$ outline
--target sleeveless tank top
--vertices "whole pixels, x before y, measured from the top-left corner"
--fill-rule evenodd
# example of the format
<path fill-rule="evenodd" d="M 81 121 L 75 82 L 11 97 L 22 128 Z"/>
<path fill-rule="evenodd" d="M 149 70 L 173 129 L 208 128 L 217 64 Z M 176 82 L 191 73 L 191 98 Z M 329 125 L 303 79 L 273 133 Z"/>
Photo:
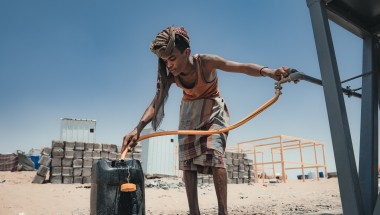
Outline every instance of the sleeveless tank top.
<path fill-rule="evenodd" d="M 175 77 L 174 78 L 176 85 L 182 89 L 183 89 L 183 100 L 194 100 L 208 98 L 212 98 L 219 97 L 219 93 L 217 76 L 211 81 L 206 81 L 203 74 L 201 61 L 200 57 L 197 53 L 194 57 L 196 64 L 196 80 L 194 86 L 190 88 L 185 87 L 181 81 L 179 76 Z"/>

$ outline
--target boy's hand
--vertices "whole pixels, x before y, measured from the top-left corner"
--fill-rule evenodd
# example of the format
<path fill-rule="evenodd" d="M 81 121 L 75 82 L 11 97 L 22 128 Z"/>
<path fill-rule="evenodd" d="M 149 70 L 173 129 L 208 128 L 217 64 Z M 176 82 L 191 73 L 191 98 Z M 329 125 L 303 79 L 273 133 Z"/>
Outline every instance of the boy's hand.
<path fill-rule="evenodd" d="M 138 142 L 136 141 L 139 139 L 140 135 L 136 128 L 133 131 L 126 135 L 125 135 L 123 139 L 122 152 L 126 149 L 128 149 L 128 150 L 135 147 L 136 146 Z"/>
<path fill-rule="evenodd" d="M 288 76 L 290 72 L 290 69 L 288 67 L 284 66 L 281 67 L 277 69 L 273 69 L 267 73 L 269 77 L 277 81 L 281 80 L 283 78 Z"/>

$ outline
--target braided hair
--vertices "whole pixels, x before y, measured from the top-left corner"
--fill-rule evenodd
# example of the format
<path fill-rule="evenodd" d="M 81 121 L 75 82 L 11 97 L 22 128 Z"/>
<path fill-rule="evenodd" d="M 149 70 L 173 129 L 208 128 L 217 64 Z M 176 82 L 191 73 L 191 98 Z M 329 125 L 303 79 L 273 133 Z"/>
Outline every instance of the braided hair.
<path fill-rule="evenodd" d="M 152 126 L 155 132 L 163 120 L 164 114 L 164 105 L 168 97 L 168 93 L 170 86 L 171 82 L 169 80 L 174 78 L 172 74 L 168 71 L 165 63 L 162 58 L 169 57 L 176 47 L 181 53 L 187 48 L 189 48 L 190 41 L 186 30 L 182 27 L 177 27 L 169 26 L 164 30 L 157 34 L 155 39 L 150 46 L 150 50 L 157 55 L 158 59 L 158 68 L 157 87 L 156 98 L 154 106 L 154 114 L 152 120 Z"/>

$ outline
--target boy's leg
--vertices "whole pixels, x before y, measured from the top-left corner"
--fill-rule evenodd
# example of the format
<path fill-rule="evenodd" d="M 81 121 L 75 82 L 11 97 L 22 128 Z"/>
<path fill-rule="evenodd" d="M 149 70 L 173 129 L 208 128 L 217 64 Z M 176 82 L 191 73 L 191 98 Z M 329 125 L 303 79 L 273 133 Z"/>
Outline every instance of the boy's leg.
<path fill-rule="evenodd" d="M 221 215 L 226 215 L 228 214 L 227 209 L 227 173 L 225 168 L 212 167 L 213 176 L 214 184 L 216 192 L 218 203 L 218 214 Z"/>
<path fill-rule="evenodd" d="M 183 170 L 183 175 L 185 184 L 188 202 L 190 213 L 192 215 L 200 215 L 199 205 L 198 203 L 197 184 L 197 172 L 195 171 L 191 171 L 185 170 L 184 172 Z"/>

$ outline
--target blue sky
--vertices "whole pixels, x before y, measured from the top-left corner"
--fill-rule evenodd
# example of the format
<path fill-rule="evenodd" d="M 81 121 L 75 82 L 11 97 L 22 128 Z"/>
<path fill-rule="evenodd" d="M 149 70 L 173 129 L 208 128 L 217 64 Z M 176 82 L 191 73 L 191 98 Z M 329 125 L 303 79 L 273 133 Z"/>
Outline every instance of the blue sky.
<path fill-rule="evenodd" d="M 284 65 L 293 67 L 313 77 L 320 78 L 320 73 L 308 7 L 305 1 L 294 0 L 286 1 L 275 0 L 257 1 L 135 1 L 115 0 L 111 1 L 97 0 L 93 1 L 1 0 L 0 8 L 0 153 L 13 152 L 19 149 L 25 151 L 51 145 L 51 141 L 60 139 L 60 117 L 77 118 L 97 120 L 97 142 L 121 145 L 122 137 L 135 127 L 155 93 L 157 57 L 149 51 L 149 45 L 158 32 L 170 25 L 183 26 L 187 29 L 191 40 L 192 53 L 216 54 L 230 60 L 255 63 L 273 68 Z M 282 134 L 325 142 L 328 170 L 334 171 L 335 167 L 330 132 L 322 87 L 301 82 L 284 86 L 283 95 L 272 107 L 245 125 L 231 132 L 229 136 L 229 145 L 234 145 L 238 142 Z M 244 75 L 218 72 L 221 95 L 228 103 L 232 123 L 238 121 L 260 106 L 274 95 L 274 81 L 268 78 L 257 78 Z M 330 22 L 341 80 L 360 74 L 362 66 L 362 40 L 336 25 Z M 182 91 L 173 86 L 166 107 L 166 116 L 161 128 L 167 130 L 176 130 L 178 123 L 179 107 Z M 360 119 L 360 100 L 356 98 L 345 98 L 355 154 L 358 154 Z M 361 78 L 346 84 L 354 88 L 361 87 Z"/>

